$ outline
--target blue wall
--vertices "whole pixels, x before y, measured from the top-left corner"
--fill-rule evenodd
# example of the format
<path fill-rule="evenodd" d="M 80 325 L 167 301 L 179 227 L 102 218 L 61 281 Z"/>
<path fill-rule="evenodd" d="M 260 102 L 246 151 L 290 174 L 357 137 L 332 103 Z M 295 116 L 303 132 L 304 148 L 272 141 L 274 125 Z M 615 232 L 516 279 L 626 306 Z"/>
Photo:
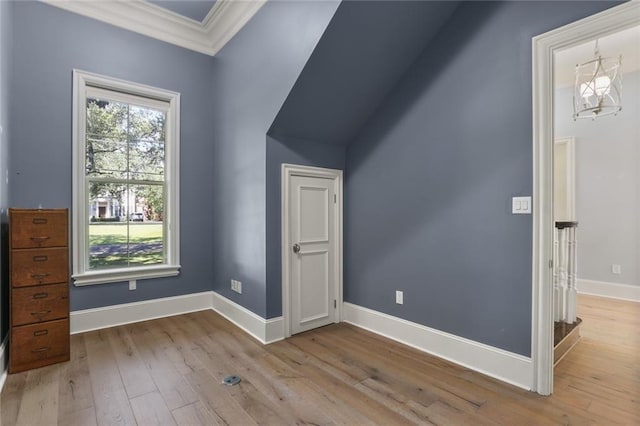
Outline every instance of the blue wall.
<path fill-rule="evenodd" d="M 213 245 L 212 269 L 214 290 L 263 317 L 267 317 L 266 250 L 266 135 L 278 112 L 337 7 L 338 2 L 305 1 L 301 2 L 267 2 L 245 27 L 229 42 L 215 58 L 213 73 L 214 112 L 211 118 L 213 126 L 213 160 L 210 165 L 213 175 L 211 194 L 214 206 L 210 216 L 213 223 L 213 238 L 205 243 Z M 242 281 L 243 295 L 230 291 L 230 279 Z"/>
<path fill-rule="evenodd" d="M 181 274 L 177 277 L 138 281 L 138 290 L 129 292 L 126 282 L 71 288 L 71 309 L 75 310 L 211 290 L 212 226 L 211 221 L 213 204 L 207 188 L 212 179 L 211 159 L 213 155 L 211 114 L 212 106 L 211 78 L 213 63 L 212 58 L 90 19 L 38 2 L 18 2 L 14 4 L 13 29 L 13 64 L 11 116 L 12 136 L 9 155 L 11 159 L 10 205 L 23 208 L 46 207 L 71 207 L 71 120 L 72 70 L 76 68 L 176 91 L 181 93 Z"/>
<path fill-rule="evenodd" d="M 459 3 L 452 1 L 346 1 L 341 3 L 327 28 L 273 123 L 272 130 L 280 135 L 303 140 L 311 140 L 326 144 L 346 145 L 352 140 L 365 122 L 432 38 L 446 22 Z"/>
<path fill-rule="evenodd" d="M 10 136 L 9 106 L 11 91 L 11 61 L 12 25 L 12 3 L 1 1 L 0 6 L 0 125 L 1 129 L 0 134 L 0 345 L 7 334 L 9 324 L 8 305 L 9 286 L 8 265 L 7 213 L 8 205 L 8 185 L 5 178 L 8 168 L 8 147 Z M 0 371 L 3 371 L 4 366 L 0 365 Z"/>
<path fill-rule="evenodd" d="M 347 149 L 344 300 L 526 356 L 531 352 L 531 261 L 532 231 L 531 216 L 510 215 L 510 197 L 532 193 L 531 37 L 609 7 L 611 2 L 566 2 L 510 2 L 500 3 L 468 2 L 460 6 L 389 97 Z M 404 305 L 395 305 L 395 290 L 404 290 Z"/>
<path fill-rule="evenodd" d="M 280 163 L 287 162 L 346 169 L 345 256 L 345 300 L 524 355 L 530 354 L 531 302 L 531 217 L 509 215 L 510 196 L 531 194 L 531 37 L 614 5 L 608 2 L 465 2 L 454 11 L 444 4 L 433 24 L 438 30 L 418 32 L 427 46 L 405 75 L 410 56 L 423 48 L 417 44 L 396 59 L 404 64 L 388 74 L 402 81 L 385 80 L 386 90 L 372 105 L 352 102 L 348 113 L 358 125 L 349 122 L 324 138 L 318 136 L 329 120 L 325 114 L 313 114 L 313 106 L 305 112 L 304 138 L 296 138 L 297 105 L 314 104 L 301 86 L 303 103 L 292 102 L 282 124 L 266 135 L 338 7 L 338 2 L 305 1 L 297 2 L 268 2 L 214 59 L 36 2 L 15 2 L 11 29 L 2 21 L 2 37 L 8 31 L 13 37 L 11 90 L 20 96 L 10 96 L 11 127 L 9 199 L 2 207 L 71 207 L 71 69 L 77 68 L 182 92 L 181 199 L 181 275 L 175 278 L 141 280 L 133 293 L 122 283 L 72 288 L 72 310 L 76 310 L 213 289 L 265 318 L 280 315 Z M 229 279 L 243 281 L 243 295 L 230 292 Z M 394 304 L 394 290 L 405 290 L 405 305 Z M 327 141 L 348 145 L 346 156 L 342 147 L 319 144 Z M 358 13 L 349 14 L 349 24 L 358 27 Z M 304 71 L 317 76 L 321 62 Z M 7 57 L 6 45 L 2 43 L 3 74 Z M 359 79 L 359 74 L 351 69 L 348 80 Z M 0 170 L 8 166 L 3 155 Z M 8 100 L 3 90 L 0 105 Z M 339 86 L 350 88 L 349 80 Z"/>
<path fill-rule="evenodd" d="M 338 8 L 273 122 L 267 138 L 266 165 L 266 246 L 267 319 L 282 314 L 281 261 L 281 164 L 286 163 L 332 168 L 344 170 L 346 145 L 360 129 L 363 123 L 376 108 L 456 8 L 457 2 L 376 1 L 372 2 L 342 2 Z"/>
<path fill-rule="evenodd" d="M 271 135 L 267 137 L 266 202 L 266 232 L 267 248 L 266 255 L 267 287 L 267 319 L 282 315 L 282 273 L 281 238 L 281 164 L 292 164 L 321 167 L 344 170 L 345 166 L 346 147 L 339 145 L 322 144 L 314 142 Z"/>

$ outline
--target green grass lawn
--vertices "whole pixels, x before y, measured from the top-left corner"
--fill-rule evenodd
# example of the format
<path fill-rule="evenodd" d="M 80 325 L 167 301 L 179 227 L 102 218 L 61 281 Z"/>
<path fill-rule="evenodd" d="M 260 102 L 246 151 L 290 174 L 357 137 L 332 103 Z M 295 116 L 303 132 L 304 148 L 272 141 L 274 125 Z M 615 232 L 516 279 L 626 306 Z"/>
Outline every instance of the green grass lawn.
<path fill-rule="evenodd" d="M 129 243 L 154 242 L 162 242 L 162 237 L 163 227 L 162 223 L 129 223 L 128 228 L 126 223 L 119 223 L 115 224 L 109 223 L 103 224 L 91 224 L 89 227 L 89 237 L 90 245 L 111 244 L 122 244 L 127 242 L 127 233 L 129 234 Z"/>
<path fill-rule="evenodd" d="M 91 269 L 100 269 L 118 267 L 141 265 L 158 264 L 163 262 L 163 223 L 129 223 L 106 223 L 90 224 L 89 231 L 90 254 L 89 259 Z"/>

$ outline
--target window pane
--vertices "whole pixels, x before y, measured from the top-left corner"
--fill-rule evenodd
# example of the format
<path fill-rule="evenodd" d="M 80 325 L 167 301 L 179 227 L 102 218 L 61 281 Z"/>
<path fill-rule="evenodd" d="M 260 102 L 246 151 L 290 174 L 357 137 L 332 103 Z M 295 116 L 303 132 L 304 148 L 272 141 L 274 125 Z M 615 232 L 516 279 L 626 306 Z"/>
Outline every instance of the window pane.
<path fill-rule="evenodd" d="M 134 196 L 136 209 L 135 211 L 144 213 L 144 221 L 162 222 L 164 213 L 164 192 L 162 184 L 153 185 L 131 185 L 131 192 Z"/>
<path fill-rule="evenodd" d="M 87 175 L 101 176 L 126 177 L 126 171 L 128 170 L 127 149 L 126 141 L 128 140 L 128 105 L 94 98 L 87 98 L 86 147 L 86 171 Z"/>
<path fill-rule="evenodd" d="M 135 140 L 130 142 L 129 147 L 129 159 L 130 179 L 141 180 L 164 181 L 164 143 L 145 140 Z"/>
<path fill-rule="evenodd" d="M 126 216 L 127 185 L 115 183 L 91 182 L 89 185 L 89 218 L 93 221 L 107 221 L 107 219 L 118 221 Z"/>
<path fill-rule="evenodd" d="M 88 98 L 87 103 L 86 130 L 89 135 L 97 135 L 117 139 L 121 139 L 126 134 L 128 126 L 128 117 L 129 113 L 127 104 L 111 101 L 104 99 Z"/>
<path fill-rule="evenodd" d="M 102 183 L 90 182 L 89 187 L 89 225 L 89 263 L 90 269 L 99 269 L 111 267 L 122 267 L 128 265 L 128 230 L 126 222 L 127 210 L 127 185 L 110 183 Z"/>
<path fill-rule="evenodd" d="M 87 139 L 87 163 L 86 167 L 87 175 L 120 178 L 128 178 L 127 142 L 118 141 L 107 139 L 88 138 Z"/>
<path fill-rule="evenodd" d="M 164 178 L 164 152 L 165 130 L 166 113 L 148 108 L 131 105 L 129 111 L 129 168 L 131 179 L 142 180 L 151 180 L 162 181 Z"/>
<path fill-rule="evenodd" d="M 131 266 L 141 265 L 160 264 L 164 263 L 164 247 L 165 243 L 163 222 L 164 202 L 163 185 L 130 185 L 130 199 L 132 203 L 130 208 L 129 225 L 129 261 Z"/>
<path fill-rule="evenodd" d="M 126 222 L 91 222 L 89 225 L 89 269 L 93 270 L 98 269 L 125 267 L 129 265 L 128 257 L 128 227 Z"/>
<path fill-rule="evenodd" d="M 164 143 L 165 139 L 165 129 L 166 113 L 164 112 L 138 106 L 129 105 L 129 134 L 132 140 L 140 140 L 152 142 L 159 142 Z"/>
<path fill-rule="evenodd" d="M 164 205 L 162 185 L 134 185 L 98 182 L 89 182 L 89 269 L 99 269 L 156 264 L 164 263 L 164 229 L 162 224 Z"/>

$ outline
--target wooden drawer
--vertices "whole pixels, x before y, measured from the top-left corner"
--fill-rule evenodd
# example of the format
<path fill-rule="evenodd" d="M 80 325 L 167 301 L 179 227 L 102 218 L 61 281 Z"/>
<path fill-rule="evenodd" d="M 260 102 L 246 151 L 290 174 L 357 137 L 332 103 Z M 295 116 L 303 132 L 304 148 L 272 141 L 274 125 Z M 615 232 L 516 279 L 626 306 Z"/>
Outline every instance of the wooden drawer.
<path fill-rule="evenodd" d="M 69 319 L 62 319 L 38 324 L 13 327 L 11 331 L 10 358 L 10 372 L 13 373 L 50 364 L 69 360 Z"/>
<path fill-rule="evenodd" d="M 60 247 L 67 246 L 68 234 L 67 209 L 49 210 L 32 210 L 10 209 L 11 239 L 11 249 L 31 248 L 54 247 Z"/>
<path fill-rule="evenodd" d="M 44 284 L 63 283 L 67 283 L 69 279 L 69 273 L 68 248 L 54 248 L 50 249 L 13 250 L 11 253 L 11 281 L 13 287 L 20 287 Z"/>
<path fill-rule="evenodd" d="M 12 326 L 16 326 L 47 321 L 64 318 L 67 318 L 69 312 L 68 283 L 62 284 L 20 288 L 12 290 L 11 301 L 12 307 L 11 312 Z"/>

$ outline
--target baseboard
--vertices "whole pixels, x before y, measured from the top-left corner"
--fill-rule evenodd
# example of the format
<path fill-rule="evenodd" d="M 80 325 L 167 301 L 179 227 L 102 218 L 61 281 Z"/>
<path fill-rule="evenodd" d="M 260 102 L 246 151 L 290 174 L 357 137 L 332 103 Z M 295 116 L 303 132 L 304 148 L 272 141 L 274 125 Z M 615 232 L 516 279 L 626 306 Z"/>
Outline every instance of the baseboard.
<path fill-rule="evenodd" d="M 575 328 L 560 341 L 554 348 L 554 367 L 570 352 L 580 339 L 580 325 L 578 324 Z"/>
<path fill-rule="evenodd" d="M 70 312 L 70 324 L 71 334 L 80 333 L 143 321 L 150 320 L 204 310 L 212 309 L 264 344 L 282 340 L 284 336 L 283 317 L 266 320 L 238 304 L 212 291 L 150 300 Z"/>
<path fill-rule="evenodd" d="M 267 320 L 238 304 L 213 291 L 212 294 L 212 308 L 218 313 L 255 338 L 263 344 L 268 344 L 284 339 L 284 329 L 283 318 L 279 317 Z"/>
<path fill-rule="evenodd" d="M 362 328 L 420 350 L 527 390 L 531 390 L 533 383 L 533 364 L 530 358 L 493 347 L 434 329 L 396 317 L 353 304 L 343 303 L 343 320 L 358 327 Z"/>
<path fill-rule="evenodd" d="M 71 334 L 79 333 L 127 324 L 209 309 L 212 307 L 212 291 L 155 299 L 145 301 L 74 311 L 70 315 L 70 328 Z"/>
<path fill-rule="evenodd" d="M 0 345 L 0 393 L 1 393 L 5 383 L 7 377 L 8 357 L 7 348 L 8 350 L 8 334 Z"/>
<path fill-rule="evenodd" d="M 577 287 L 578 293 L 583 294 L 592 295 L 616 299 L 640 302 L 640 286 L 636 286 L 630 285 L 583 279 L 577 279 Z"/>

